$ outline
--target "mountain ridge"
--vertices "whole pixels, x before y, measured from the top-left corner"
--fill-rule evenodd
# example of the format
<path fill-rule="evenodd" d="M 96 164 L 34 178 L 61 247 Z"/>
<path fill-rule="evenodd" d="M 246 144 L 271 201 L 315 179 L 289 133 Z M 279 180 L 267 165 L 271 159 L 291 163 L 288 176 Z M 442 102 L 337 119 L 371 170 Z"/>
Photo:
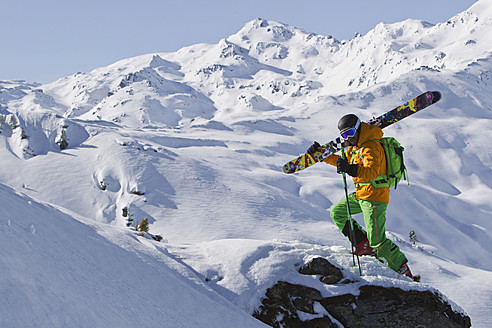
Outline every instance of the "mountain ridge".
<path fill-rule="evenodd" d="M 478 4 L 469 10 L 457 15 L 447 22 L 434 25 L 422 21 L 412 20 L 391 24 L 380 23 L 365 35 L 359 35 L 344 44 L 332 38 L 314 34 L 283 24 L 261 19 L 256 19 L 248 23 L 237 33 L 220 41 L 217 45 L 203 44 L 186 47 L 174 53 L 146 55 L 120 61 L 103 69 L 97 69 L 92 72 L 102 76 L 96 78 L 99 85 L 90 86 L 70 97 L 72 106 L 70 115 L 76 118 L 78 107 L 74 104 L 83 103 L 89 105 L 82 113 L 94 111 L 87 116 L 111 118 L 106 114 L 101 115 L 99 107 L 106 107 L 101 101 L 111 95 L 118 93 L 118 87 L 128 82 L 120 80 L 120 75 L 126 74 L 128 80 L 137 76 L 159 92 L 178 92 L 190 97 L 203 97 L 204 101 L 218 106 L 208 106 L 207 114 L 193 111 L 184 117 L 177 113 L 170 122 L 164 122 L 164 126 L 179 126 L 177 119 L 182 118 L 184 122 L 202 115 L 208 118 L 223 107 L 234 106 L 220 101 L 220 88 L 240 89 L 245 93 L 255 94 L 267 108 L 286 108 L 282 95 L 296 96 L 311 91 L 319 97 L 357 91 L 379 84 L 391 82 L 399 76 L 418 70 L 462 70 L 476 62 L 490 59 L 490 50 L 475 58 L 470 48 L 490 49 L 489 39 L 475 40 L 477 26 L 483 28 L 482 21 L 490 21 L 490 17 L 478 21 L 478 15 L 473 10 Z M 43 87 L 47 93 L 56 95 L 56 89 L 67 89 L 71 84 L 74 91 L 91 81 L 76 75 L 72 78 L 80 82 L 65 82 L 66 78 Z M 167 100 L 155 96 L 157 107 L 170 112 L 188 112 L 182 108 L 191 102 L 184 100 Z M 140 126 L 159 123 L 159 119 L 153 119 L 140 118 Z M 121 96 L 123 106 L 131 102 L 132 97 Z M 458 39 L 449 29 L 464 31 Z M 177 88 L 173 88 L 164 81 L 174 81 Z M 271 72 L 278 73 L 269 76 L 265 79 L 262 75 Z M 119 107 L 112 100 L 106 106 Z M 449 42 L 443 35 L 453 35 Z M 454 54 L 456 46 L 460 49 L 460 54 Z M 442 38 L 443 42 L 437 42 L 436 37 Z M 115 78 L 107 79 L 116 72 Z M 246 101 L 248 106 L 253 106 L 250 101 Z M 139 106 L 137 101 L 131 108 Z"/>

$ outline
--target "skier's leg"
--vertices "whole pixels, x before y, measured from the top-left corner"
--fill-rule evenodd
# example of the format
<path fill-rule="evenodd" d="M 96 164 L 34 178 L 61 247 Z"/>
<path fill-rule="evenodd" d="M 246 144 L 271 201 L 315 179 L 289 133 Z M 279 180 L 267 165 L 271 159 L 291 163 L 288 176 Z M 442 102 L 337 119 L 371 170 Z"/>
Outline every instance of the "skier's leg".
<path fill-rule="evenodd" d="M 353 224 L 354 226 L 355 242 L 351 239 L 353 239 L 350 235 L 350 224 L 346 198 L 345 197 L 333 206 L 330 212 L 330 216 L 335 224 L 345 236 L 349 238 L 353 245 L 355 246 L 366 238 L 366 234 L 363 228 L 354 220 Z M 361 213 L 361 209 L 355 197 L 355 193 L 353 193 L 348 196 L 349 201 L 349 205 L 351 210 L 351 214 L 353 215 Z"/>
<path fill-rule="evenodd" d="M 407 262 L 405 255 L 400 251 L 399 247 L 386 237 L 385 231 L 386 213 L 388 204 L 383 202 L 369 201 L 359 201 L 364 216 L 365 226 L 367 230 L 367 236 L 371 247 L 377 250 L 377 256 L 386 259 L 388 266 L 395 271 L 397 271 L 401 265 Z"/>

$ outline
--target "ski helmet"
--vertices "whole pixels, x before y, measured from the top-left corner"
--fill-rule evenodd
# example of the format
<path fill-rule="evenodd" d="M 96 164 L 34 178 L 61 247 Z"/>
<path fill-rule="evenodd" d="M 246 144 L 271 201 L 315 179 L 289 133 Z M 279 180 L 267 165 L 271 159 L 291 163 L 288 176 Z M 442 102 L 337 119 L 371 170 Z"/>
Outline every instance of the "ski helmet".
<path fill-rule="evenodd" d="M 358 117 L 354 114 L 347 114 L 340 119 L 338 123 L 338 128 L 340 132 L 347 130 L 351 128 L 355 128 L 357 129 L 360 125 L 360 121 Z"/>

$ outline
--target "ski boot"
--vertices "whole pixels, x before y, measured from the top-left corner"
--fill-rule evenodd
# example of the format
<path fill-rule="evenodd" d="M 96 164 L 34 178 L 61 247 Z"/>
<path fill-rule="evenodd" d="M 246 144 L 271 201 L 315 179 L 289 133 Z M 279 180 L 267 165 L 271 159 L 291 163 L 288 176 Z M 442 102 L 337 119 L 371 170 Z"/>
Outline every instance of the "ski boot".
<path fill-rule="evenodd" d="M 353 254 L 355 255 L 359 254 L 357 255 L 361 256 L 365 255 L 370 256 L 376 256 L 377 252 L 374 248 L 370 247 L 369 244 L 368 238 L 366 238 L 366 239 L 359 243 L 357 246 L 356 250 L 353 251 Z"/>
<path fill-rule="evenodd" d="M 406 276 L 413 280 L 414 280 L 414 278 L 407 264 L 406 263 L 402 265 L 401 265 L 398 270 L 397 273 L 401 274 L 402 275 Z"/>

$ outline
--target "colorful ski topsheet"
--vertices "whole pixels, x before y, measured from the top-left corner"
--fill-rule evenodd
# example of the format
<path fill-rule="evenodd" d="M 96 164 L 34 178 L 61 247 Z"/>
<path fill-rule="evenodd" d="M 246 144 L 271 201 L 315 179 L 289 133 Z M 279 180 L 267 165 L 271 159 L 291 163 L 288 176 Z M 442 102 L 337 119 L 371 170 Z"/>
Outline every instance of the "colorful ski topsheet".
<path fill-rule="evenodd" d="M 428 91 L 393 109 L 385 113 L 378 117 L 371 119 L 367 124 L 376 125 L 382 129 L 435 103 L 441 99 L 441 93 L 437 91 Z M 312 154 L 304 154 L 290 161 L 283 166 L 283 171 L 288 174 L 300 171 L 321 161 L 330 155 L 342 149 L 342 145 L 343 141 L 341 137 L 337 137 L 337 138 L 321 146 L 321 150 Z"/>
<path fill-rule="evenodd" d="M 411 100 L 376 118 L 371 119 L 368 124 L 379 126 L 380 128 L 384 128 L 431 105 L 435 103 L 441 99 L 441 95 L 440 92 L 435 91 L 433 92 L 427 92 L 416 97 Z"/>

